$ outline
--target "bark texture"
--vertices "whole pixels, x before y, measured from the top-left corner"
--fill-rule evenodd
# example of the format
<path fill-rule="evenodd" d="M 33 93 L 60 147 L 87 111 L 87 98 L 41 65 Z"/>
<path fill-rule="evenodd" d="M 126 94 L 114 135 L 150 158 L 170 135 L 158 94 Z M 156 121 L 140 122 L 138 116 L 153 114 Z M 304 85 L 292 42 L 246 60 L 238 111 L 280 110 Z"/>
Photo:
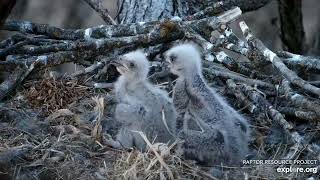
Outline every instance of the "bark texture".
<path fill-rule="evenodd" d="M 303 25 L 302 4 L 301 0 L 279 0 L 279 10 L 281 29 L 281 38 L 285 46 L 289 52 L 300 54 L 304 53 L 305 49 L 305 34 Z"/>
<path fill-rule="evenodd" d="M 215 0 L 165 0 L 161 1 L 155 0 L 121 0 L 119 3 L 119 14 L 118 19 L 120 23 L 146 22 L 158 20 L 165 18 L 171 18 L 175 16 L 182 18 L 187 16 L 192 15 L 209 7 L 217 3 L 223 3 L 225 8 L 226 7 L 229 9 L 234 6 L 238 6 L 243 12 L 255 10 L 265 5 L 272 0 L 225 0 L 221 1 Z"/>
<path fill-rule="evenodd" d="M 10 13 L 12 9 L 15 5 L 16 4 L 16 0 L 2 0 L 0 3 L 0 28 L 6 20 Z"/>

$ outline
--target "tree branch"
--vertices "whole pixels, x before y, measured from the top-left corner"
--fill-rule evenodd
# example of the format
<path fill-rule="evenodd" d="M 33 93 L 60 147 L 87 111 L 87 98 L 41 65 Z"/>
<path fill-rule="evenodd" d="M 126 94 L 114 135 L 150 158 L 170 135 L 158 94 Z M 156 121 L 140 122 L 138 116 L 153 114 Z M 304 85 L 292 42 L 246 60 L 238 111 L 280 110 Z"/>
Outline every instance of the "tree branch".
<path fill-rule="evenodd" d="M 264 56 L 265 60 L 266 60 L 272 63 L 277 70 L 288 80 L 293 84 L 305 90 L 306 91 L 316 95 L 320 98 L 320 89 L 308 83 L 299 77 L 298 77 L 296 73 L 287 68 L 286 66 L 278 56 L 270 50 L 258 39 L 251 33 L 247 25 L 243 21 L 239 23 L 241 29 L 246 39 L 250 46 L 257 49 L 258 52 Z"/>
<path fill-rule="evenodd" d="M 302 95 L 294 92 L 290 86 L 290 83 L 286 80 L 284 79 L 281 84 L 280 89 L 279 87 L 281 94 L 283 94 L 284 95 L 286 99 L 293 103 L 295 105 L 299 107 L 302 107 L 312 111 L 316 113 L 319 117 L 320 119 L 320 102 L 315 102 L 308 99 Z"/>
<path fill-rule="evenodd" d="M 318 117 L 317 114 L 313 112 L 309 111 L 303 111 L 298 108 L 284 107 L 279 107 L 279 112 L 280 112 L 286 115 L 294 116 L 300 119 L 311 120 L 313 120 L 314 121 L 319 119 L 319 115 Z"/>
<path fill-rule="evenodd" d="M 117 24 L 115 20 L 111 17 L 107 9 L 104 8 L 102 4 L 101 0 L 84 0 L 91 8 L 95 10 L 106 23 L 110 24 L 115 25 Z"/>
<path fill-rule="evenodd" d="M 318 154 L 319 156 L 320 151 L 319 147 L 316 145 L 310 144 L 306 141 L 304 137 L 300 135 L 297 131 L 295 131 L 292 125 L 286 120 L 282 114 L 278 111 L 258 92 L 254 89 L 246 85 L 239 85 L 238 88 L 251 100 L 260 108 L 265 109 L 272 120 L 281 126 L 289 136 L 295 144 L 294 147 L 298 148 L 298 150 L 303 151 L 304 149 L 308 150 L 311 154 L 315 155 L 319 160 Z M 287 159 L 291 159 L 295 158 L 297 154 L 293 153 L 286 157 Z M 231 83 L 232 85 L 232 82 L 228 82 Z"/>
<path fill-rule="evenodd" d="M 6 79 L 0 84 L 0 101 L 2 100 L 10 93 L 14 90 L 16 86 L 20 84 L 31 72 L 34 68 L 34 66 L 33 64 L 27 68 L 21 68 L 17 67 L 14 71 L 11 76 L 10 76 Z"/>
<path fill-rule="evenodd" d="M 291 67 L 298 67 L 303 69 L 309 72 L 310 71 L 317 73 L 320 73 L 320 57 L 305 56 L 291 53 L 289 52 L 282 51 L 277 53 L 278 56 L 281 57 L 284 63 Z"/>

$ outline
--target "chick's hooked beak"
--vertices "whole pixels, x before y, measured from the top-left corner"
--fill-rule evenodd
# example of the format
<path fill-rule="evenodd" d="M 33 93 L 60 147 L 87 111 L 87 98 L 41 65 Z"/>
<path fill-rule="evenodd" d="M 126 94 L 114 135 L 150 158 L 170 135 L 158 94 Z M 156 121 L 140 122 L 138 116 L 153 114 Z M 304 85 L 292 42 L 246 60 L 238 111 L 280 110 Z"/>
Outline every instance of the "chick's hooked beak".
<path fill-rule="evenodd" d="M 124 61 L 123 57 L 120 57 L 116 60 L 111 61 L 111 64 L 115 66 L 117 70 L 120 74 L 123 74 L 129 70 L 130 69 L 126 66 L 125 59 Z"/>
<path fill-rule="evenodd" d="M 164 54 L 164 63 L 168 65 L 169 64 L 171 63 L 169 57 L 168 53 L 166 51 Z"/>

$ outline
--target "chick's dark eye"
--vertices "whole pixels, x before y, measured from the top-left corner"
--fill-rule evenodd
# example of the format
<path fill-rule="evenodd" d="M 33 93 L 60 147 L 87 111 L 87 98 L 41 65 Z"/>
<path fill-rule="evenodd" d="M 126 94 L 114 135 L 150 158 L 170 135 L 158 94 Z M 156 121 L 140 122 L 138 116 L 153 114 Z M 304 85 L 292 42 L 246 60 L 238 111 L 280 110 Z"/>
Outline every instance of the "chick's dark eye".
<path fill-rule="evenodd" d="M 175 55 L 170 55 L 170 57 L 169 57 L 171 62 L 175 62 L 177 58 L 177 56 Z"/>
<path fill-rule="evenodd" d="M 129 66 L 132 67 L 134 67 L 135 66 L 133 62 L 130 62 Z"/>

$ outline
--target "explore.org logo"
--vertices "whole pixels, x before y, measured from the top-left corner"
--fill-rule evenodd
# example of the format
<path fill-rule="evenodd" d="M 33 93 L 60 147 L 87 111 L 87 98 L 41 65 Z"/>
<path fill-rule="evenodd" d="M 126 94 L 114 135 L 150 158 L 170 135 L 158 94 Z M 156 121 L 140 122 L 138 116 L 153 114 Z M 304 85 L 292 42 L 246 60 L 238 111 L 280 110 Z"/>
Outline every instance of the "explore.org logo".
<path fill-rule="evenodd" d="M 242 161 L 243 165 L 250 165 L 254 166 L 261 165 L 271 166 L 275 166 L 276 172 L 281 173 L 311 173 L 315 174 L 318 173 L 319 164 L 318 160 L 244 160 Z"/>
<path fill-rule="evenodd" d="M 278 167 L 276 170 L 277 172 L 282 173 L 312 173 L 316 174 L 318 171 L 318 167 L 311 167 L 313 168 L 309 167 Z"/>

